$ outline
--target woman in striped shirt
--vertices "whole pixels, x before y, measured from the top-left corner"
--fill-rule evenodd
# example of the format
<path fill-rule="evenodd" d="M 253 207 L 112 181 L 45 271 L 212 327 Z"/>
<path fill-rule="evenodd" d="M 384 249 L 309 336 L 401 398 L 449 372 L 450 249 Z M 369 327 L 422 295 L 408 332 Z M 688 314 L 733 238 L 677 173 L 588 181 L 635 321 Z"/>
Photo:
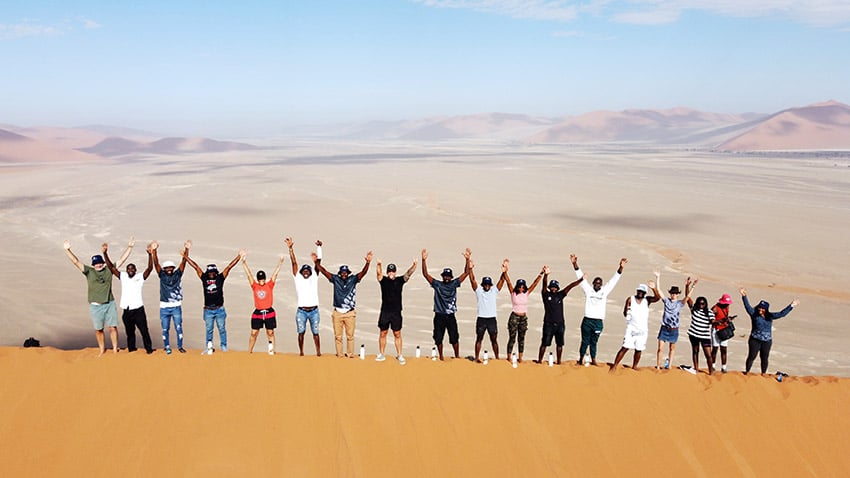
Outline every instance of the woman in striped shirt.
<path fill-rule="evenodd" d="M 701 295 L 694 301 L 690 297 L 690 292 L 696 285 L 699 279 L 694 279 L 690 285 L 690 290 L 686 290 L 686 296 L 688 296 L 688 305 L 691 309 L 691 321 L 688 330 L 688 334 L 692 349 L 692 359 L 694 372 L 699 372 L 699 350 L 701 347 L 708 363 L 708 372 L 710 376 L 713 372 L 713 364 L 711 358 L 711 324 L 714 318 L 714 314 L 709 307 L 707 299 Z"/>

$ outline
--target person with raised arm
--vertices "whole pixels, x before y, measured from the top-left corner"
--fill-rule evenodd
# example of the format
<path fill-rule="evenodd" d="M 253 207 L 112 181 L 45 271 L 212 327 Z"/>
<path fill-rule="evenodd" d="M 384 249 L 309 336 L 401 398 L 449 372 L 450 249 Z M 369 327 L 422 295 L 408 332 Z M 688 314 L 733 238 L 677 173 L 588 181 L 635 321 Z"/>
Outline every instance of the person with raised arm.
<path fill-rule="evenodd" d="M 299 269 L 294 251 L 294 241 L 288 236 L 284 242 L 288 247 L 297 299 L 296 322 L 300 356 L 304 356 L 304 336 L 306 332 L 306 324 L 309 320 L 317 357 L 321 355 L 319 329 L 320 317 L 319 313 L 318 282 L 318 275 L 313 273 L 312 267 L 305 263 Z M 314 263 L 322 258 L 322 249 L 321 244 L 317 243 L 316 252 L 310 254 Z"/>
<path fill-rule="evenodd" d="M 89 303 L 90 314 L 99 350 L 99 358 L 106 352 L 104 328 L 108 327 L 113 353 L 119 352 L 117 327 L 118 325 L 117 313 L 112 288 L 112 270 L 115 266 L 108 262 L 108 243 L 103 243 L 101 247 L 102 254 L 92 255 L 91 260 L 91 265 L 84 265 L 71 250 L 70 240 L 65 240 L 63 244 L 66 255 L 75 267 L 87 278 L 87 299 Z M 126 259 L 133 245 L 129 245 L 122 258 Z M 130 243 L 134 242 L 131 238 Z"/>
<path fill-rule="evenodd" d="M 349 266 L 344 264 L 340 266 L 337 274 L 330 273 L 321 263 L 322 259 L 317 257 L 314 264 L 317 271 L 333 284 L 333 306 L 332 319 L 335 341 L 336 356 L 340 358 L 344 357 L 355 358 L 354 350 L 355 346 L 354 339 L 356 324 L 356 286 L 368 272 L 372 258 L 372 252 L 368 251 L 365 257 L 365 264 L 359 273 L 352 275 Z M 346 337 L 346 351 L 343 356 L 343 332 Z M 322 240 L 316 240 L 317 246 L 322 246 Z"/>
<path fill-rule="evenodd" d="M 661 356 L 664 343 L 668 344 L 668 353 L 664 368 L 668 370 L 674 359 L 674 354 L 679 335 L 680 317 L 680 313 L 689 298 L 679 299 L 681 291 L 678 286 L 673 285 L 668 291 L 669 298 L 662 298 L 663 310 L 661 324 L 657 338 L 656 365 L 656 369 L 662 369 Z M 661 290 L 660 277 L 660 272 L 656 272 L 657 282 L 657 287 Z M 686 291 L 690 290 L 689 286 L 691 281 L 690 276 L 686 280 Z"/>
<path fill-rule="evenodd" d="M 624 305 L 623 315 L 626 319 L 627 323 L 623 344 L 616 355 L 611 371 L 615 371 L 617 367 L 629 349 L 634 351 L 632 370 L 637 369 L 643 351 L 646 347 L 649 330 L 648 322 L 649 314 L 649 305 L 662 299 L 662 297 L 656 285 L 656 281 L 648 281 L 648 285 L 643 283 L 638 286 L 634 295 L 627 298 Z M 649 288 L 654 292 L 652 297 L 646 297 Z M 660 273 L 656 271 L 655 275 L 657 280 Z"/>
<path fill-rule="evenodd" d="M 563 302 L 570 290 L 577 286 L 584 281 L 584 277 L 575 280 L 560 290 L 558 280 L 549 280 L 550 269 L 548 265 L 543 267 L 543 283 L 548 285 L 542 292 L 542 299 L 544 307 L 544 314 L 541 343 L 536 363 L 541 363 L 543 359 L 546 348 L 550 346 L 554 337 L 556 345 L 556 364 L 561 365 L 563 348 L 565 341 L 565 322 Z"/>
<path fill-rule="evenodd" d="M 267 280 L 265 271 L 261 270 L 257 271 L 256 282 L 246 260 L 247 253 L 240 253 L 242 263 L 247 279 L 252 290 L 252 295 L 255 309 L 251 316 L 251 332 L 249 340 L 249 353 L 252 353 L 261 328 L 265 328 L 268 340 L 268 355 L 275 355 L 275 335 L 274 331 L 277 325 L 276 318 L 276 313 L 273 307 L 273 292 L 279 272 L 286 256 L 281 254 L 277 265 L 272 274 L 271 278 Z"/>
<path fill-rule="evenodd" d="M 401 331 L 403 323 L 402 310 L 402 291 L 404 286 L 409 280 L 418 265 L 416 259 L 402 277 L 397 275 L 397 267 L 394 263 L 387 264 L 386 275 L 383 274 L 381 261 L 377 259 L 377 279 L 381 289 L 382 302 L 378 320 L 379 336 L 379 352 L 375 360 L 384 362 L 388 330 L 392 330 L 394 337 L 394 342 L 397 354 L 397 359 L 401 365 L 405 365 L 406 361 L 402 353 L 403 345 Z"/>
<path fill-rule="evenodd" d="M 474 361 L 480 363 L 479 355 L 485 331 L 488 333 L 495 359 L 499 360 L 499 347 L 497 339 L 497 296 L 505 282 L 505 275 L 507 259 L 502 263 L 500 277 L 494 289 L 492 277 L 483 276 L 480 288 L 474 275 L 474 263 L 470 258 L 469 265 L 469 275 L 471 287 L 476 294 L 477 300 L 476 336 L 474 348 L 475 352 Z"/>
<path fill-rule="evenodd" d="M 691 320 L 688 329 L 689 340 L 691 344 L 692 352 L 693 373 L 699 372 L 699 350 L 701 347 L 708 363 L 708 374 L 711 375 L 714 371 L 713 362 L 711 359 L 711 324 L 714 319 L 714 313 L 709 307 L 707 299 L 700 295 L 695 301 L 690 297 L 691 293 L 698 283 L 698 278 L 695 278 L 690 284 L 686 284 L 686 294 L 687 298 L 686 302 L 691 310 Z M 683 365 L 681 368 L 687 370 L 687 367 Z"/>
<path fill-rule="evenodd" d="M 183 248 L 179 253 L 182 258 L 178 267 L 173 261 L 167 260 L 160 265 L 158 254 L 159 245 L 157 241 L 153 241 L 150 246 L 155 269 L 160 281 L 160 319 L 164 349 L 167 354 L 171 354 L 172 350 L 170 346 L 170 328 L 173 321 L 177 340 L 178 352 L 187 353 L 183 346 L 182 305 L 183 296 L 182 291 L 182 278 L 186 263 L 187 254 L 192 245 L 192 240 L 185 240 Z"/>
<path fill-rule="evenodd" d="M 465 261 L 464 272 L 457 278 L 453 278 L 453 272 L 451 268 L 444 268 L 441 273 L 441 281 L 434 279 L 428 272 L 426 263 L 428 255 L 427 249 L 422 249 L 421 255 L 422 261 L 422 273 L 424 278 L 434 290 L 434 302 L 433 337 L 441 361 L 444 361 L 443 348 L 443 340 L 448 330 L 449 341 L 453 348 L 455 358 L 459 358 L 459 336 L 457 322 L 455 314 L 457 310 L 457 290 L 469 274 L 469 263 L 471 252 L 468 247 L 463 254 Z"/>
<path fill-rule="evenodd" d="M 752 327 L 748 343 L 748 355 L 746 361 L 744 374 L 748 374 L 756 357 L 760 358 L 761 371 L 762 375 L 767 373 L 769 362 L 769 356 L 772 345 L 772 334 L 773 322 L 787 315 L 799 304 L 799 300 L 795 299 L 787 306 L 779 312 L 770 312 L 768 301 L 762 300 L 753 308 L 749 302 L 746 289 L 740 288 L 743 303 L 747 312 L 751 319 Z"/>
<path fill-rule="evenodd" d="M 596 365 L 597 344 L 603 329 L 606 312 L 606 304 L 607 298 L 618 282 L 628 261 L 627 258 L 621 258 L 617 270 L 607 284 L 603 284 L 602 278 L 597 276 L 592 280 L 592 285 L 588 285 L 586 280 L 580 283 L 586 299 L 584 316 L 581 323 L 581 341 L 577 363 L 581 364 L 585 353 L 589 350 L 592 365 Z M 577 278 L 583 278 L 584 274 L 578 264 L 578 260 L 576 254 L 571 254 L 570 258 Z"/>
<path fill-rule="evenodd" d="M 213 344 L 213 335 L 214 327 L 218 327 L 221 351 L 227 352 L 226 311 L 224 304 L 223 286 L 226 279 L 232 269 L 246 253 L 242 249 L 234 258 L 220 273 L 215 263 L 208 264 L 205 270 L 201 269 L 199 265 L 189 257 L 188 247 L 184 252 L 187 263 L 195 270 L 202 284 L 204 295 L 204 303 L 203 316 L 206 332 L 206 348 L 201 354 L 212 354 L 214 349 Z"/>
<path fill-rule="evenodd" d="M 529 294 L 534 290 L 541 280 L 544 274 L 542 267 L 540 272 L 536 277 L 531 286 L 527 286 L 525 279 L 518 279 L 512 289 L 510 295 L 512 306 L 512 311 L 509 317 L 508 324 L 507 360 L 511 360 L 514 345 L 516 344 L 518 353 L 517 361 L 521 363 L 523 359 L 525 336 L 528 329 L 528 317 L 527 317 Z M 503 275 L 506 282 L 510 285 L 511 281 L 508 271 L 509 259 L 505 259 L 503 263 Z"/>
<path fill-rule="evenodd" d="M 147 322 L 142 293 L 145 280 L 148 278 L 153 268 L 151 245 L 148 245 L 146 249 L 148 257 L 147 266 L 145 270 L 141 275 L 137 274 L 137 267 L 132 263 L 127 264 L 125 271 L 119 271 L 119 269 L 127 259 L 131 250 L 134 246 L 135 240 L 131 238 L 126 252 L 114 266 L 107 260 L 107 264 L 114 276 L 119 278 L 121 285 L 121 297 L 118 305 L 122 311 L 122 320 L 127 338 L 127 348 L 129 353 L 137 351 L 136 342 L 136 329 L 138 328 L 147 354 L 153 353 L 152 343 Z"/>

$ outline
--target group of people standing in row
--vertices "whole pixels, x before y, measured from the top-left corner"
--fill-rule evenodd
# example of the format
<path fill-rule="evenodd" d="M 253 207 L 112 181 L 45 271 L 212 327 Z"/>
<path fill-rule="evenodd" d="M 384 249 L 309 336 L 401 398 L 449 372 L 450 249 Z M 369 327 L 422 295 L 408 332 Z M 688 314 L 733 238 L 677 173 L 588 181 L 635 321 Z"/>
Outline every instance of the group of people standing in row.
<path fill-rule="evenodd" d="M 120 271 L 136 244 L 132 238 L 116 264 L 109 257 L 107 243 L 102 244 L 101 253 L 91 257 L 91 265 L 85 265 L 73 254 L 69 240 L 63 246 L 71 262 L 86 276 L 91 317 L 101 356 L 106 352 L 104 329 L 108 328 L 113 351 L 118 352 L 117 314 L 112 289 L 112 278 L 117 276 L 123 288 L 119 304 L 127 335 L 127 350 L 136 351 L 136 328 L 148 355 L 154 351 L 142 298 L 142 286 L 154 268 L 160 280 L 160 317 L 164 350 L 171 355 L 171 325 L 175 329 L 178 351 L 183 354 L 182 277 L 187 263 L 196 272 L 204 291 L 205 354 L 213 353 L 214 329 L 218 328 L 220 351 L 228 351 L 223 288 L 230 271 L 241 261 L 252 291 L 255 309 L 251 315 L 249 352 L 253 352 L 260 330 L 265 328 L 269 354 L 275 354 L 276 313 L 273 307 L 273 290 L 287 255 L 282 254 L 270 278 L 262 269 L 252 274 L 243 249 L 220 271 L 214 263 L 203 268 L 190 258 L 191 241 L 186 241 L 181 249 L 179 265 L 169 260 L 159 262 L 157 241 L 147 244 L 147 265 L 141 276 L 133 262 Z M 439 359 L 443 361 L 443 342 L 447 332 L 455 359 L 460 356 L 457 317 L 457 291 L 468 277 L 478 302 L 474 361 L 478 361 L 485 332 L 489 337 L 496 360 L 500 359 L 496 307 L 498 292 L 508 285 L 512 309 L 508 321 L 507 359 L 522 363 L 528 322 L 529 296 L 541 282 L 544 313 L 541 342 L 535 362 L 542 363 L 545 351 L 555 340 L 557 364 L 561 363 L 565 335 L 564 298 L 578 285 L 586 297 L 577 362 L 596 365 L 597 344 L 603 329 L 608 298 L 618 282 L 628 261 L 624 257 L 608 283 L 596 276 L 589 285 L 575 255 L 569 256 L 577 279 L 562 287 L 557 280 L 549 280 L 550 268 L 544 265 L 530 285 L 522 278 L 511 285 L 508 259 L 503 260 L 498 281 L 484 275 L 478 283 L 470 250 L 463 251 L 464 271 L 456 278 L 451 268 L 443 268 L 438 279 L 428 273 L 428 251 L 421 250 L 422 275 L 433 290 L 433 339 Z M 679 286 L 672 286 L 664 298 L 660 292 L 660 271 L 654 271 L 655 279 L 641 285 L 626 300 L 622 311 L 627 323 L 624 340 L 611 369 L 615 370 L 630 349 L 633 353 L 632 368 L 637 368 L 649 336 L 649 306 L 661 300 L 663 307 L 661 326 L 657 337 L 656 368 L 670 368 L 678 339 L 681 313 L 686 304 L 692 313 L 687 333 L 691 344 L 693 367 L 682 366 L 695 374 L 699 369 L 699 353 L 701 348 L 708 364 L 708 374 L 712 374 L 719 349 L 722 373 L 727 371 L 727 346 L 734 330 L 734 315 L 730 315 L 731 295 L 723 294 L 711 308 L 706 297 L 690 297 L 699 280 L 687 278 L 683 299 Z M 344 264 L 333 274 L 322 265 L 322 242 L 318 240 L 309 264 L 298 265 L 291 237 L 286 239 L 297 301 L 295 318 L 300 356 L 304 354 L 304 337 L 309 323 L 317 356 L 321 356 L 318 284 L 319 274 L 333 284 L 332 320 L 337 357 L 354 357 L 354 336 L 356 324 L 356 285 L 367 275 L 373 256 L 369 250 L 361 270 L 355 274 Z M 378 361 L 384 361 L 388 334 L 392 330 L 398 363 L 407 363 L 402 353 L 402 290 L 417 268 L 417 260 L 401 276 L 395 264 L 387 264 L 386 273 L 378 260 L 377 277 L 381 291 L 381 307 L 377 323 L 380 331 Z M 796 299 L 780 312 L 772 312 L 764 299 L 752 308 L 745 289 L 741 288 L 742 301 L 752 325 L 745 368 L 747 374 L 758 356 L 762 373 L 767 373 L 773 321 L 785 316 L 799 303 Z M 663 346 L 667 345 L 667 355 L 662 365 Z"/>

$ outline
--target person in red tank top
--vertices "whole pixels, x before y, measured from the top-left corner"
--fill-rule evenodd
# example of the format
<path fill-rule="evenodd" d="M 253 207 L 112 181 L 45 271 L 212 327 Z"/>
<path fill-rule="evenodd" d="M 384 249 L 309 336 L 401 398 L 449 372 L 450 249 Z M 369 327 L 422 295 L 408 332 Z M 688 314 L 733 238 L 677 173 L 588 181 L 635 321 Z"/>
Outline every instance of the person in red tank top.
<path fill-rule="evenodd" d="M 267 280 L 265 271 L 259 270 L 255 279 L 246 261 L 247 254 L 243 254 L 241 261 L 252 290 L 255 309 L 251 317 L 251 334 L 249 340 L 249 353 L 252 353 L 261 328 L 265 327 L 268 340 L 268 355 L 275 355 L 275 343 L 276 313 L 273 308 L 273 292 L 278 274 L 286 256 L 282 253 L 279 257 L 279 261 L 270 279 Z"/>

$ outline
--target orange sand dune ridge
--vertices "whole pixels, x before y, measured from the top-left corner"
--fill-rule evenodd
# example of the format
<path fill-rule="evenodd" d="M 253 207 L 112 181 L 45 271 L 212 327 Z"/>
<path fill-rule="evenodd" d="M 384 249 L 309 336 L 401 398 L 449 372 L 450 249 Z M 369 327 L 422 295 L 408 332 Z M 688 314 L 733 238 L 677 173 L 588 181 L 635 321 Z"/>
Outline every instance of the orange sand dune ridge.
<path fill-rule="evenodd" d="M 665 476 L 844 476 L 850 468 L 847 440 L 850 436 L 850 379 L 827 377 L 787 377 L 781 384 L 773 378 L 733 373 L 709 377 L 680 371 L 620 370 L 610 375 L 607 367 L 554 366 L 523 363 L 515 370 L 504 360 L 483 365 L 460 359 L 438 362 L 410 357 L 404 367 L 391 358 L 378 364 L 370 355 L 366 360 L 237 352 L 201 356 L 199 351 L 169 355 L 120 352 L 97 358 L 95 349 L 69 351 L 0 347 L 0 367 L 6 384 L 0 394 L 0 462 L 5 476 L 242 476 L 606 476 L 660 472 Z"/>

